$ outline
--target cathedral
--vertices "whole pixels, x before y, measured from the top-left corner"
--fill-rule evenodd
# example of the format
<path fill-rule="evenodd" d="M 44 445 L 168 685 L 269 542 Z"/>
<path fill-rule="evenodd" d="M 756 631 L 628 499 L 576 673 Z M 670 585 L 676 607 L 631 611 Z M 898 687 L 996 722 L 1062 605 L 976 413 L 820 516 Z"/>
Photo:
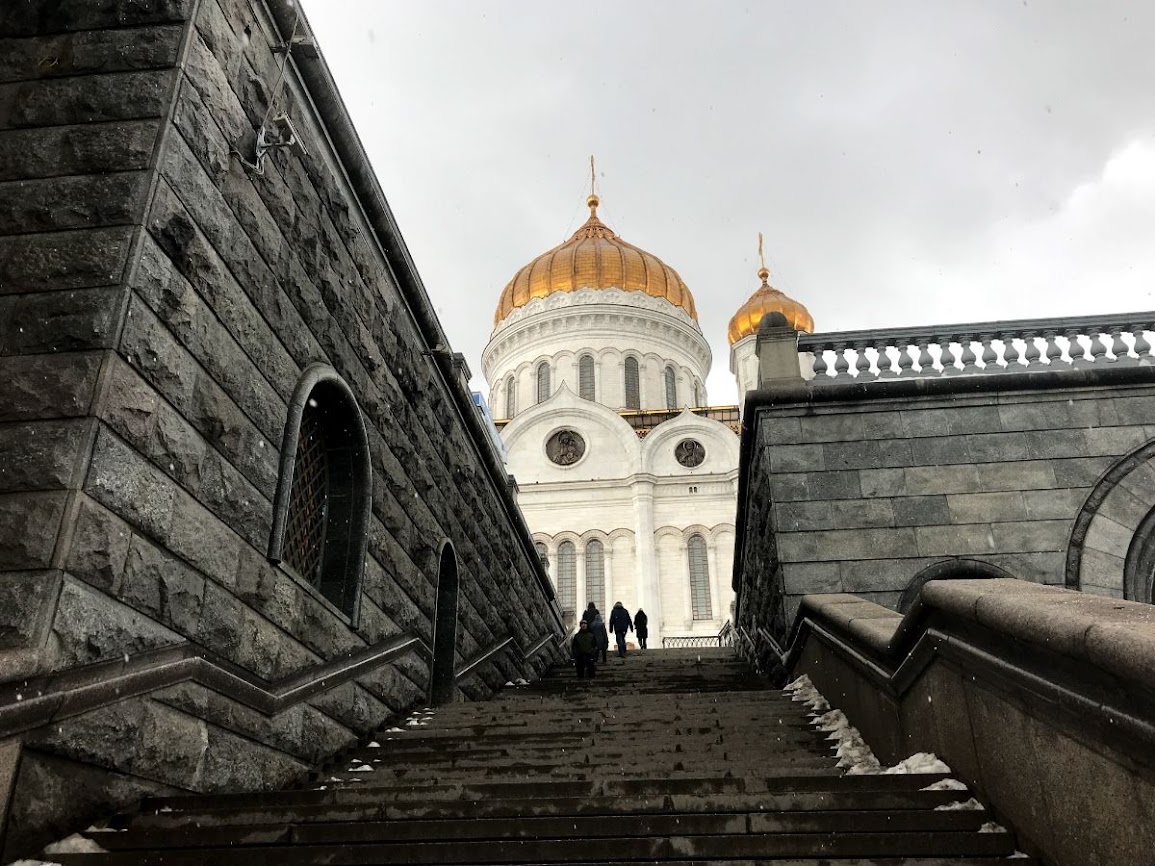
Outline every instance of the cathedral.
<path fill-rule="evenodd" d="M 632 614 L 645 609 L 653 647 L 664 637 L 714 636 L 731 616 L 734 596 L 731 589 L 739 460 L 740 406 L 710 406 L 705 384 L 713 360 L 701 329 L 693 294 L 676 271 L 656 256 L 623 240 L 597 216 L 598 196 L 589 195 L 590 218 L 564 243 L 539 255 L 515 273 L 501 294 L 481 364 L 490 389 L 489 404 L 519 488 L 519 503 L 554 582 L 562 611 L 569 622 L 591 601 L 603 612 L 620 600 Z M 805 307 L 769 286 L 765 266 L 758 272 L 763 284 L 729 321 L 730 364 L 741 395 L 757 384 L 756 332 L 763 315 L 778 311 L 798 330 L 813 332 L 813 322 Z"/>

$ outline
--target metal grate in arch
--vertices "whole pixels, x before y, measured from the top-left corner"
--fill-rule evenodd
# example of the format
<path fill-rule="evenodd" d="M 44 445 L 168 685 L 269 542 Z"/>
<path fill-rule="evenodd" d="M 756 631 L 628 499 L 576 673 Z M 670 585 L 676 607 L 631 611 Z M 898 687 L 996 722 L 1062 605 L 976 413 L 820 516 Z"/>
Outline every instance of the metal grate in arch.
<path fill-rule="evenodd" d="M 536 369 L 536 381 L 537 403 L 541 403 L 548 399 L 551 393 L 550 368 L 548 362 L 541 362 Z"/>
<path fill-rule="evenodd" d="M 579 359 L 578 366 L 579 396 L 584 399 L 591 401 L 595 399 L 595 383 L 594 360 L 591 355 L 582 355 Z"/>
<path fill-rule="evenodd" d="M 631 356 L 626 358 L 624 364 L 624 385 L 625 409 L 640 409 L 640 386 L 639 365 L 637 359 Z"/>
<path fill-rule="evenodd" d="M 556 587 L 558 600 L 564 612 L 576 612 L 576 549 L 573 543 L 569 541 L 564 541 L 558 546 L 557 557 L 557 578 Z"/>
<path fill-rule="evenodd" d="M 586 577 L 587 601 L 592 601 L 601 610 L 605 609 L 605 577 L 604 546 L 600 540 L 594 539 L 589 542 L 586 547 Z"/>
<path fill-rule="evenodd" d="M 510 375 L 507 379 L 505 385 L 505 393 L 504 397 L 505 403 L 505 414 L 507 418 L 511 418 L 517 413 L 517 391 L 516 380 L 514 376 Z"/>
<path fill-rule="evenodd" d="M 688 544 L 688 551 L 692 614 L 693 620 L 709 620 L 713 618 L 711 608 L 708 560 L 706 543 L 702 536 L 697 534 L 690 537 Z"/>
<path fill-rule="evenodd" d="M 320 583 L 329 494 L 329 464 L 320 413 L 314 406 L 307 405 L 302 415 L 296 455 L 293 481 L 287 519 L 283 552 L 284 561 L 302 577 L 315 585 Z"/>

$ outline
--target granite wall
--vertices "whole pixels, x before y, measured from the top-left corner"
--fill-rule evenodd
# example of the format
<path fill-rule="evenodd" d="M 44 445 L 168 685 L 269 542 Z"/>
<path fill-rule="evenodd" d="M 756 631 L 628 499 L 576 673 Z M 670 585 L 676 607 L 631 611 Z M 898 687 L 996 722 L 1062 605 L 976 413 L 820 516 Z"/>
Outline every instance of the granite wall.
<path fill-rule="evenodd" d="M 447 371 L 448 350 L 391 216 L 351 137 L 332 126 L 341 119 L 305 21 L 298 22 L 295 58 L 275 49 L 287 41 L 293 5 L 239 0 L 23 0 L 0 7 L 0 456 L 0 702 L 22 700 L 21 689 L 58 673 L 188 643 L 251 675 L 273 683 L 406 633 L 430 641 L 440 544 L 448 539 L 460 561 L 459 667 L 510 632 L 526 648 L 556 628 L 546 580 L 487 442 L 468 414 L 475 411 L 460 377 Z M 114 703 L 0 744 L 0 804 L 8 800 L 9 855 L 148 793 L 252 789 L 286 784 L 427 694 L 427 657 L 415 651 L 269 719 L 192 683 Z M 373 470 L 372 515 L 359 615 L 351 620 L 304 582 L 266 560 L 288 401 L 305 366 L 329 364 L 350 386 L 367 424 Z M 554 657 L 552 645 L 529 661 L 507 652 L 459 684 L 467 696 L 479 697 L 513 676 L 535 677 Z M 273 149 L 259 172 L 252 169 L 256 129 L 281 112 L 290 117 L 304 147 Z"/>
<path fill-rule="evenodd" d="M 965 560 L 969 575 L 1003 573 L 1040 583 L 1057 584 L 1118 597 L 1131 596 L 1124 585 L 1125 558 L 1135 529 L 1155 505 L 1150 441 L 1155 437 L 1155 370 L 1146 366 L 1112 370 L 1070 370 L 926 380 L 894 380 L 855 385 L 793 385 L 751 393 L 746 404 L 739 547 L 734 580 L 741 585 L 743 616 L 783 636 L 805 593 L 849 592 L 894 609 L 944 563 Z M 1101 507 L 1112 475 L 1117 476 L 1107 508 Z"/>

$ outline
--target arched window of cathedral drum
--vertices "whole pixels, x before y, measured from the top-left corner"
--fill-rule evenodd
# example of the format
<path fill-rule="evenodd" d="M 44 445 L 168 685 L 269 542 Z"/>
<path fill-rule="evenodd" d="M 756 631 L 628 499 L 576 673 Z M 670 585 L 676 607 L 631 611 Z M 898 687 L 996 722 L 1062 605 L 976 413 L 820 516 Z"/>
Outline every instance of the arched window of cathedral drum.
<path fill-rule="evenodd" d="M 548 362 L 544 361 L 537 366 L 536 373 L 536 381 L 537 403 L 541 403 L 548 399 L 551 393 L 550 368 Z"/>
<path fill-rule="evenodd" d="M 695 407 L 701 407 L 703 403 L 701 385 L 699 381 L 695 380 L 693 388 L 694 404 Z"/>
<path fill-rule="evenodd" d="M 604 609 L 605 603 L 605 582 L 604 547 L 601 541 L 594 539 L 587 544 L 586 551 L 586 584 L 588 601 L 593 601 L 599 609 Z"/>
<path fill-rule="evenodd" d="M 666 366 L 664 373 L 664 384 L 666 404 L 666 409 L 677 409 L 676 381 L 676 375 L 673 366 Z"/>
<path fill-rule="evenodd" d="M 640 388 L 639 365 L 635 357 L 630 356 L 625 359 L 624 366 L 624 383 L 625 409 L 640 409 Z"/>
<path fill-rule="evenodd" d="M 517 385 L 515 376 L 511 375 L 506 379 L 504 396 L 505 404 L 505 418 L 511 418 L 517 413 Z"/>
<path fill-rule="evenodd" d="M 328 365 L 314 364 L 305 370 L 290 402 L 280 458 L 280 475 L 274 503 L 274 521 L 267 558 L 311 586 L 349 618 L 356 619 L 367 539 L 372 483 L 367 434 L 355 399 L 347 384 Z"/>
<path fill-rule="evenodd" d="M 688 540 L 688 552 L 692 610 L 692 616 L 694 620 L 708 620 L 712 619 L 707 551 L 706 542 L 701 535 L 695 534 Z"/>
<path fill-rule="evenodd" d="M 595 399 L 594 369 L 594 358 L 587 354 L 580 356 L 578 365 L 579 397 L 591 401 Z"/>
<path fill-rule="evenodd" d="M 564 612 L 576 612 L 576 552 L 575 545 L 569 541 L 564 541 L 558 546 L 557 555 L 557 569 L 556 586 L 558 602 Z"/>
<path fill-rule="evenodd" d="M 544 569 L 548 572 L 549 570 L 548 547 L 541 541 L 535 543 L 535 549 Z"/>

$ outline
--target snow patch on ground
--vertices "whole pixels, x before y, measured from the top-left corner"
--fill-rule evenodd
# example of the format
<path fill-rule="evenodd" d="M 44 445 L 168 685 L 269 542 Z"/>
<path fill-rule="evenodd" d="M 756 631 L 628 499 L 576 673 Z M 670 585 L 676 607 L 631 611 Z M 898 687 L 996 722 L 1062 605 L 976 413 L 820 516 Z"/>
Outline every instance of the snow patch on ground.
<path fill-rule="evenodd" d="M 361 765 L 352 766 L 347 769 L 347 772 L 373 772 L 373 767 L 368 764 L 359 764 Z"/>
<path fill-rule="evenodd" d="M 978 832 L 981 833 L 1004 833 L 1008 831 L 1003 826 L 993 821 L 988 821 L 981 826 Z"/>
<path fill-rule="evenodd" d="M 950 778 L 946 778 L 938 781 L 919 790 L 926 791 L 955 790 L 966 790 L 967 786 L 962 782 L 956 779 Z"/>
<path fill-rule="evenodd" d="M 791 692 L 793 700 L 803 702 L 814 714 L 812 721 L 821 730 L 830 734 L 830 739 L 835 741 L 835 751 L 838 758 L 837 766 L 846 770 L 849 775 L 950 773 L 950 767 L 931 753 L 916 753 L 892 767 L 882 767 L 880 762 L 862 738 L 859 731 L 851 725 L 842 711 L 831 708 L 830 704 L 816 688 L 807 675 L 802 675 L 785 687 L 784 691 Z"/>
<path fill-rule="evenodd" d="M 368 744 L 367 748 L 381 748 L 380 743 L 376 741 L 373 741 Z"/>
<path fill-rule="evenodd" d="M 26 859 L 22 859 L 14 862 L 9 866 L 63 866 L 59 863 L 54 861 L 49 861 Z"/>
<path fill-rule="evenodd" d="M 43 853 L 49 855 L 79 853 L 107 853 L 105 849 L 93 841 L 80 834 L 74 834 L 50 844 L 44 848 Z"/>
<path fill-rule="evenodd" d="M 983 805 L 976 799 L 972 797 L 964 801 L 957 801 L 945 804 L 935 807 L 937 811 L 981 810 L 984 809 Z"/>

